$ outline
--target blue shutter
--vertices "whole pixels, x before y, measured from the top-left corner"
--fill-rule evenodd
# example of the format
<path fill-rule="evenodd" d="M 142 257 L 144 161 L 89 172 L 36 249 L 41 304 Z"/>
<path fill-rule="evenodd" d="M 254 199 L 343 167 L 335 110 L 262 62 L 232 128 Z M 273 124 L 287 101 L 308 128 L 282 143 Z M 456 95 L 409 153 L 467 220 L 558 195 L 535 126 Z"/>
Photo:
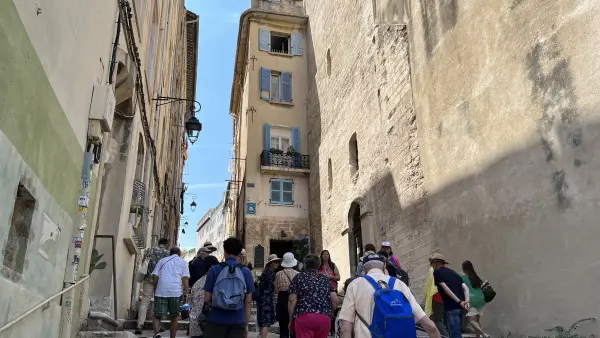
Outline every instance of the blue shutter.
<path fill-rule="evenodd" d="M 301 152 L 300 147 L 300 137 L 299 128 L 297 127 L 293 127 L 292 130 L 292 145 L 296 151 L 296 152 L 300 153 Z"/>
<path fill-rule="evenodd" d="M 270 51 L 270 32 L 271 31 L 260 28 L 259 31 L 259 50 L 264 51 Z"/>
<path fill-rule="evenodd" d="M 280 77 L 281 85 L 281 100 L 284 102 L 292 103 L 292 73 L 286 72 L 282 72 Z"/>
<path fill-rule="evenodd" d="M 269 124 L 265 124 L 264 127 L 264 150 L 268 150 L 267 151 L 271 149 L 270 140 L 270 130 L 271 128 Z"/>
<path fill-rule="evenodd" d="M 303 53 L 303 44 L 302 35 L 297 33 L 293 33 L 291 36 L 291 49 L 292 55 L 297 56 L 301 56 Z"/>
<path fill-rule="evenodd" d="M 271 72 L 269 69 L 261 67 L 260 78 L 260 88 L 261 92 L 260 94 L 260 98 L 265 100 L 270 101 L 270 82 Z M 265 91 L 269 93 L 269 97 L 263 96 L 263 95 L 264 90 Z"/>

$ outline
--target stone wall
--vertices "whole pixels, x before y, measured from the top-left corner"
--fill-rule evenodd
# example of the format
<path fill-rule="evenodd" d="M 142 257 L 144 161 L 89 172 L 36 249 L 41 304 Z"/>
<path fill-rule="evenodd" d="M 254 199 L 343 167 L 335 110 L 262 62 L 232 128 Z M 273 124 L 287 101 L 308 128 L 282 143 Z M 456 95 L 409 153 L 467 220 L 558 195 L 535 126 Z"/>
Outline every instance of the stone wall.
<path fill-rule="evenodd" d="M 395 252 L 411 276 L 411 288 L 421 301 L 423 278 L 427 270 L 427 256 L 434 251 L 442 251 L 458 271 L 462 261 L 470 259 L 483 277 L 489 278 L 500 296 L 487 307 L 483 322 L 487 331 L 497 334 L 517 331 L 534 336 L 555 325 L 567 326 L 581 318 L 598 317 L 600 310 L 594 282 L 600 275 L 596 245 L 599 195 L 598 177 L 600 130 L 596 127 L 600 112 L 598 49 L 590 47 L 600 45 L 600 2 L 588 0 L 579 2 L 510 0 L 504 1 L 410 1 L 408 26 L 399 25 L 399 15 L 379 15 L 374 5 L 385 3 L 398 12 L 398 1 L 350 2 L 304 1 L 309 18 L 309 96 L 307 104 L 311 166 L 311 233 L 318 248 L 329 248 L 345 279 L 350 271 L 348 230 L 351 206 L 360 206 L 363 242 L 391 240 Z M 355 132 L 358 146 L 358 174 L 352 174 L 349 141 Z M 585 330 L 598 331 L 597 323 Z"/>
<path fill-rule="evenodd" d="M 304 6 L 302 0 L 282 0 L 278 1 L 260 0 L 252 0 L 251 5 L 252 9 L 259 9 L 263 11 L 285 14 L 291 15 L 300 16 L 304 15 Z"/>
<path fill-rule="evenodd" d="M 246 223 L 245 246 L 247 253 L 247 261 L 254 265 L 254 247 L 260 244 L 265 250 L 265 262 L 270 250 L 270 240 L 293 240 L 297 238 L 308 237 L 308 220 L 295 218 L 278 218 L 272 217 L 256 218 L 246 217 Z M 285 232 L 285 237 L 281 237 L 281 231 Z"/>
<path fill-rule="evenodd" d="M 500 296 L 485 309 L 484 326 L 495 332 L 519 331 L 526 334 L 540 334 L 544 329 L 559 325 L 568 326 L 579 318 L 598 317 L 600 299 L 593 285 L 600 272 L 596 239 L 600 233 L 597 225 L 599 196 L 598 175 L 600 134 L 597 123 L 600 114 L 598 49 L 593 47 L 600 44 L 600 3 L 596 1 L 472 1 L 413 1 L 411 11 L 411 55 L 415 104 L 419 134 L 421 160 L 426 181 L 432 223 L 441 248 L 457 270 L 463 260 L 471 259 L 480 274 L 492 281 Z"/>
<path fill-rule="evenodd" d="M 416 293 L 420 293 L 421 276 L 426 272 L 427 258 L 434 246 L 429 225 L 424 180 L 420 164 L 416 117 L 413 107 L 408 50 L 409 42 L 407 28 L 401 25 L 376 25 L 371 2 L 343 2 L 305 1 L 307 13 L 310 17 L 309 36 L 309 76 L 313 81 L 309 86 L 308 108 L 309 138 L 309 153 L 311 157 L 311 230 L 317 251 L 322 248 L 329 249 L 342 274 L 342 280 L 349 277 L 351 268 L 348 234 L 344 232 L 349 226 L 349 214 L 352 201 L 360 204 L 363 244 L 370 242 L 379 246 L 383 240 L 391 240 L 394 250 L 413 278 Z M 354 175 L 349 165 L 350 157 L 349 141 L 356 132 L 359 170 Z M 327 171 L 331 160 L 331 179 Z"/>

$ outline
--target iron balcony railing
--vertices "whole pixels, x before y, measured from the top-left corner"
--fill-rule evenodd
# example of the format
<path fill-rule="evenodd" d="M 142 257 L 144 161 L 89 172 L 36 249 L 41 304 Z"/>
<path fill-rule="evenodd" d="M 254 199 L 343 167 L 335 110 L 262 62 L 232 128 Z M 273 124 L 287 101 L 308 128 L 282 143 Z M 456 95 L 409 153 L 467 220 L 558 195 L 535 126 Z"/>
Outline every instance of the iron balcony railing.
<path fill-rule="evenodd" d="M 134 179 L 133 185 L 133 189 L 132 200 L 131 206 L 136 208 L 139 207 L 144 207 L 145 198 L 145 194 L 146 188 L 144 182 L 141 181 L 137 179 Z"/>
<path fill-rule="evenodd" d="M 296 169 L 310 170 L 310 159 L 309 155 L 303 155 L 298 153 L 294 154 L 282 153 L 276 153 L 266 150 L 261 153 L 261 166 L 270 167 L 276 167 Z"/>

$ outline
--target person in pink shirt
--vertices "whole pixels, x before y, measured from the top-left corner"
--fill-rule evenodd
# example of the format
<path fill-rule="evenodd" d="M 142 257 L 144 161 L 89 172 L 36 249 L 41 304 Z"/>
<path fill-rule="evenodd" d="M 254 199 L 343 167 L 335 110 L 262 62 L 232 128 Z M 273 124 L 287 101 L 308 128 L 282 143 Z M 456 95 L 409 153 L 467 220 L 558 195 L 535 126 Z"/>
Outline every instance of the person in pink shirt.
<path fill-rule="evenodd" d="M 389 259 L 392 264 L 397 267 L 402 268 L 402 267 L 398 259 L 393 253 L 391 247 L 391 245 L 389 241 L 384 241 L 382 244 L 381 251 L 387 252 L 389 256 Z"/>

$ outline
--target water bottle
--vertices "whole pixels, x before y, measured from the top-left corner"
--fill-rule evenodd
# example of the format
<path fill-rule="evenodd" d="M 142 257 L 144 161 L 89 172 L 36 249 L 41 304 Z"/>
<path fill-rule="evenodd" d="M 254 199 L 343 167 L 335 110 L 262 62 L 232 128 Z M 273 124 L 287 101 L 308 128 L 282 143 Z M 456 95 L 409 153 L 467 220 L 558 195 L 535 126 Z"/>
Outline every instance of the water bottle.
<path fill-rule="evenodd" d="M 189 311 L 190 309 L 190 308 L 189 304 L 186 303 L 182 305 L 181 308 L 182 311 Z"/>

